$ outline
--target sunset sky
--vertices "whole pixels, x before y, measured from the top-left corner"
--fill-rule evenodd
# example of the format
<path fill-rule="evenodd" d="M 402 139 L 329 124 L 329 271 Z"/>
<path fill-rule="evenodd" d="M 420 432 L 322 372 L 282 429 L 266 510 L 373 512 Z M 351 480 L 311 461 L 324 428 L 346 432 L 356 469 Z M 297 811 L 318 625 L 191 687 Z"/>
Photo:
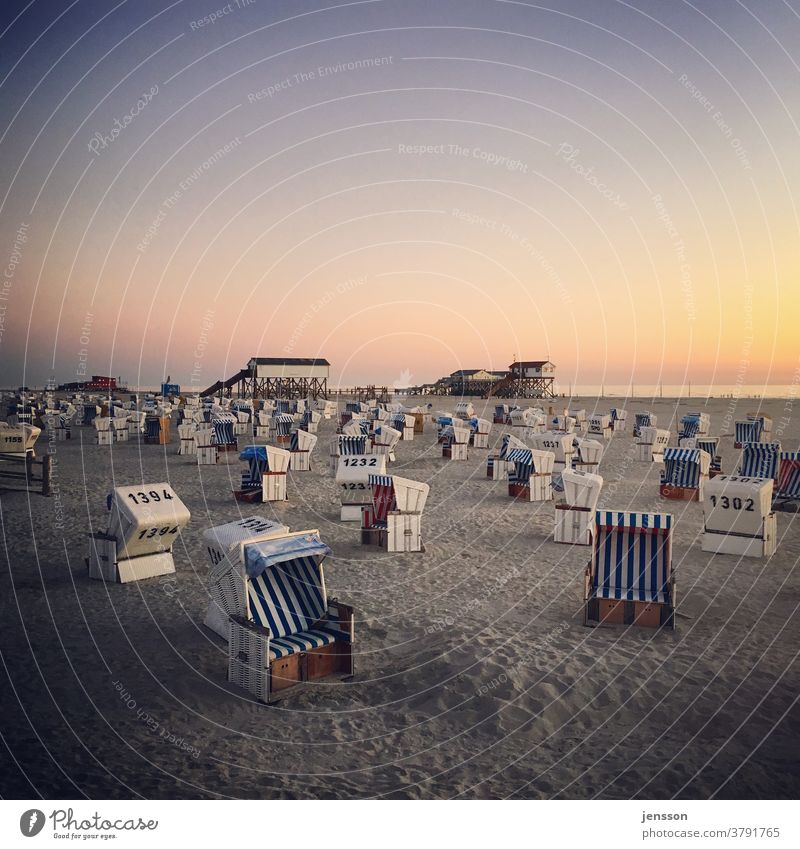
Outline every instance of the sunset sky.
<path fill-rule="evenodd" d="M 505 368 L 513 358 L 554 360 L 562 381 L 624 384 L 630 382 L 791 383 L 798 367 L 800 300 L 800 66 L 800 3 L 730 0 L 553 0 L 544 3 L 480 0 L 242 1 L 6 2 L 1 11 L 0 74 L 3 108 L 0 172 L 3 272 L 0 288 L 0 360 L 3 385 L 76 380 L 84 361 L 89 373 L 119 375 L 131 385 L 151 385 L 167 376 L 185 384 L 199 368 L 205 385 L 239 370 L 251 356 L 325 356 L 341 384 L 431 381 L 458 368 Z"/>

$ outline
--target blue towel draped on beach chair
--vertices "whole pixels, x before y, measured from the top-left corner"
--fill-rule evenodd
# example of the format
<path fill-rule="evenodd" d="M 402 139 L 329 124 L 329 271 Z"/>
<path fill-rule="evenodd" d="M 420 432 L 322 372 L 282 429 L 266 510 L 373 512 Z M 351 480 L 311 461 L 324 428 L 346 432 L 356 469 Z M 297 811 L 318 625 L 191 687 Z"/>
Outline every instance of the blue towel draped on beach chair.
<path fill-rule="evenodd" d="M 737 474 L 744 477 L 755 477 L 768 479 L 777 477 L 779 461 L 780 447 L 779 443 L 748 442 L 743 444 L 741 461 Z"/>
<path fill-rule="evenodd" d="M 596 598 L 671 604 L 669 587 L 671 554 L 668 533 L 672 518 L 670 514 L 597 511 L 594 547 L 594 570 L 592 590 Z"/>
<path fill-rule="evenodd" d="M 683 448 L 667 447 L 664 451 L 664 468 L 661 474 L 661 483 L 668 486 L 688 488 L 698 488 L 700 484 L 700 450 Z"/>

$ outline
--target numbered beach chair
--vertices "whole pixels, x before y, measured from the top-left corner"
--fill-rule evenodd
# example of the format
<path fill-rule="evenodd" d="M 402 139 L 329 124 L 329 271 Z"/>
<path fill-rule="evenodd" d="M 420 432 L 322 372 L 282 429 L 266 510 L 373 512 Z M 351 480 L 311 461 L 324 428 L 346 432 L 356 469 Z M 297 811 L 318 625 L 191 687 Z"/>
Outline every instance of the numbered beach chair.
<path fill-rule="evenodd" d="M 573 449 L 572 468 L 576 470 L 592 473 L 598 473 L 599 467 L 604 451 L 604 447 L 603 443 L 596 440 L 577 437 L 573 441 Z"/>
<path fill-rule="evenodd" d="M 479 449 L 488 449 L 489 445 L 489 440 L 492 424 L 490 421 L 473 416 L 469 421 L 470 431 L 471 431 L 469 444 L 473 447 Z"/>
<path fill-rule="evenodd" d="M 584 545 L 591 545 L 597 505 L 604 480 L 600 475 L 588 472 L 565 469 L 561 474 L 561 486 L 564 499 L 555 504 L 555 518 L 554 541 L 558 543 Z"/>
<path fill-rule="evenodd" d="M 587 426 L 586 431 L 589 435 L 598 436 L 605 440 L 610 440 L 613 432 L 613 428 L 611 416 L 594 413 L 587 418 Z"/>
<path fill-rule="evenodd" d="M 455 411 L 455 417 L 462 420 L 470 420 L 475 414 L 474 405 L 470 402 L 464 401 L 456 402 Z"/>
<path fill-rule="evenodd" d="M 670 438 L 670 431 L 650 426 L 644 426 L 639 429 L 638 435 L 635 440 L 637 448 L 637 460 L 644 462 L 662 462 L 665 448 L 668 446 Z"/>
<path fill-rule="evenodd" d="M 233 492 L 237 501 L 252 502 L 273 502 L 287 500 L 287 473 L 291 459 L 290 452 L 274 446 L 258 446 L 246 447 L 239 455 L 240 459 L 248 463 L 248 470 L 242 473 L 241 489 Z"/>
<path fill-rule="evenodd" d="M 299 428 L 291 433 L 289 449 L 291 456 L 290 468 L 294 471 L 311 471 L 311 457 L 319 437 L 315 434 Z"/>
<path fill-rule="evenodd" d="M 348 456 L 363 455 L 371 453 L 371 441 L 364 434 L 354 435 L 339 434 L 331 441 L 330 448 L 330 470 L 335 473 L 338 467 L 339 456 Z"/>
<path fill-rule="evenodd" d="M 777 540 L 776 516 L 771 510 L 774 481 L 770 478 L 720 475 L 708 481 L 703 502 L 704 528 L 702 551 L 752 557 L 768 557 L 775 553 Z"/>
<path fill-rule="evenodd" d="M 627 412 L 625 409 L 619 408 L 612 408 L 610 413 L 611 417 L 612 429 L 615 432 L 625 432 L 626 428 Z"/>
<path fill-rule="evenodd" d="M 443 428 L 441 441 L 442 447 L 442 457 L 449 460 L 468 460 L 468 445 L 471 432 L 469 428 L 465 428 L 454 423 Z"/>
<path fill-rule="evenodd" d="M 741 477 L 755 477 L 776 480 L 779 468 L 780 443 L 748 443 L 742 444 L 742 452 L 739 466 L 736 474 Z"/>
<path fill-rule="evenodd" d="M 203 535 L 210 561 L 210 568 L 207 586 L 209 601 L 203 624 L 227 642 L 229 638 L 229 616 L 246 614 L 246 595 L 247 583 L 243 576 L 245 543 L 285 536 L 291 532 L 287 526 L 257 516 L 226 523 L 209 529 Z"/>
<path fill-rule="evenodd" d="M 633 434 L 634 438 L 638 438 L 641 434 L 641 430 L 644 428 L 656 427 L 657 423 L 657 416 L 648 411 L 635 414 Z"/>
<path fill-rule="evenodd" d="M 513 464 L 506 459 L 509 451 L 515 448 L 523 449 L 528 447 L 523 442 L 513 435 L 507 433 L 502 436 L 498 454 L 492 454 L 488 456 L 486 474 L 488 478 L 494 480 L 507 481 L 509 472 L 513 469 Z"/>
<path fill-rule="evenodd" d="M 376 545 L 390 552 L 423 552 L 424 548 L 421 539 L 421 518 L 429 492 L 429 485 L 397 476 L 372 474 L 367 478 L 372 502 L 362 507 L 361 543 Z"/>
<path fill-rule="evenodd" d="M 595 515 L 593 553 L 584 578 L 585 625 L 635 625 L 652 628 L 667 627 L 674 629 L 674 611 L 676 603 L 676 592 L 674 576 L 671 568 L 672 552 L 671 540 L 672 514 L 611 511 L 600 510 Z"/>
<path fill-rule="evenodd" d="M 703 501 L 705 487 L 709 479 L 710 457 L 708 453 L 696 448 L 666 447 L 663 456 L 664 467 L 661 472 L 660 491 L 661 498 L 692 501 Z"/>
<path fill-rule="evenodd" d="M 800 502 L 800 451 L 780 452 L 779 461 L 779 467 L 777 483 L 775 487 L 773 505 L 775 509 L 784 510 L 792 510 L 796 512 Z"/>
<path fill-rule="evenodd" d="M 552 451 L 523 448 L 515 448 L 508 452 L 507 461 L 514 466 L 508 475 L 508 495 L 518 500 L 533 502 L 553 500 L 552 482 L 555 457 Z"/>
<path fill-rule="evenodd" d="M 340 521 L 361 521 L 362 515 L 362 507 L 371 504 L 372 498 L 369 483 L 369 475 L 386 475 L 386 455 L 365 454 L 361 455 L 344 455 L 339 457 L 335 480 L 340 492 Z"/>
<path fill-rule="evenodd" d="M 562 432 L 544 431 L 546 432 L 530 435 L 530 443 L 536 450 L 551 451 L 555 454 L 555 463 L 559 471 L 565 468 L 571 468 L 574 455 L 574 441 L 575 437 L 571 434 Z"/>
<path fill-rule="evenodd" d="M 244 585 L 244 613 L 230 617 L 228 664 L 228 680 L 249 692 L 262 702 L 270 704 L 276 694 L 303 682 L 322 679 L 333 675 L 348 677 L 353 675 L 353 609 L 327 596 L 322 563 L 331 549 L 320 540 L 318 531 L 310 530 L 243 544 L 243 567 L 236 563 L 231 565 L 240 568 L 239 579 Z"/>
<path fill-rule="evenodd" d="M 125 583 L 175 573 L 172 551 L 173 545 L 180 532 L 190 521 L 190 512 L 167 482 L 116 487 L 110 497 L 110 516 L 107 532 L 90 534 L 89 556 L 86 561 L 90 578 L 115 583 Z"/>

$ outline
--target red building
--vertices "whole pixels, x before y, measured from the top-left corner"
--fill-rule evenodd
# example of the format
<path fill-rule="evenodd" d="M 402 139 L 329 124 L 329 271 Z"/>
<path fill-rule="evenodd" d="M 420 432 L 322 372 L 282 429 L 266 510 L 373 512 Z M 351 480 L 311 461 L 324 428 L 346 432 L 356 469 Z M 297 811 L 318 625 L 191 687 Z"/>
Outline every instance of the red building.
<path fill-rule="evenodd" d="M 82 382 L 72 382 L 63 384 L 59 386 L 59 390 L 72 392 L 95 391 L 114 392 L 117 388 L 117 380 L 113 377 L 97 375 L 93 375 L 90 380 Z"/>

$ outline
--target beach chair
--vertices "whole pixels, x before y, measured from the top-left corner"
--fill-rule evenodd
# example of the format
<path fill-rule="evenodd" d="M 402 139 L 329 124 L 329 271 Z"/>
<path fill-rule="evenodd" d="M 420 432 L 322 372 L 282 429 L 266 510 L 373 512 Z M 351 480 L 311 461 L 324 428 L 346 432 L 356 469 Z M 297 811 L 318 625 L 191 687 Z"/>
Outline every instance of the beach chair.
<path fill-rule="evenodd" d="M 473 403 L 466 401 L 461 401 L 456 403 L 455 408 L 455 417 L 464 420 L 470 420 L 475 414 Z"/>
<path fill-rule="evenodd" d="M 508 495 L 518 500 L 532 502 L 553 500 L 552 482 L 555 457 L 552 451 L 527 448 L 515 448 L 509 451 L 506 460 L 514 466 L 508 475 Z"/>
<path fill-rule="evenodd" d="M 395 456 L 394 450 L 401 437 L 401 432 L 385 424 L 381 424 L 375 431 L 372 439 L 373 447 L 373 453 L 386 455 L 388 462 L 395 462 Z"/>
<path fill-rule="evenodd" d="M 683 416 L 678 423 L 678 439 L 694 438 L 707 437 L 710 427 L 710 417 L 707 413 L 695 412 L 691 412 Z"/>
<path fill-rule="evenodd" d="M 625 432 L 626 428 L 627 412 L 625 409 L 619 408 L 612 408 L 610 412 L 611 417 L 612 429 L 615 432 Z"/>
<path fill-rule="evenodd" d="M 490 454 L 487 458 L 487 465 L 486 474 L 489 479 L 504 481 L 508 479 L 508 475 L 513 466 L 507 459 L 508 452 L 514 448 L 527 448 L 524 442 L 513 435 L 507 433 L 502 436 L 498 454 Z"/>
<path fill-rule="evenodd" d="M 574 437 L 571 433 L 544 431 L 546 432 L 530 435 L 530 443 L 536 450 L 551 451 L 555 454 L 555 464 L 559 467 L 559 471 L 564 468 L 571 468 L 574 455 Z"/>
<path fill-rule="evenodd" d="M 113 445 L 113 432 L 111 428 L 111 418 L 98 416 L 92 419 L 92 423 L 95 433 L 95 443 L 99 445 Z"/>
<path fill-rule="evenodd" d="M 145 417 L 145 423 L 144 440 L 145 444 L 167 445 L 170 440 L 170 418 L 168 415 L 150 414 Z"/>
<path fill-rule="evenodd" d="M 471 430 L 469 444 L 473 447 L 479 449 L 488 449 L 489 445 L 489 440 L 492 424 L 489 420 L 473 417 L 469 420 L 470 432 Z"/>
<path fill-rule="evenodd" d="M 585 409 L 581 408 L 571 408 L 566 411 L 566 415 L 575 420 L 575 427 L 582 433 L 586 433 L 588 429 L 587 413 Z"/>
<path fill-rule="evenodd" d="M 338 410 L 338 406 L 336 402 L 319 398 L 316 403 L 318 410 L 326 420 L 336 417 Z"/>
<path fill-rule="evenodd" d="M 230 617 L 228 664 L 228 680 L 248 691 L 260 701 L 269 704 L 275 695 L 302 682 L 322 679 L 334 675 L 349 677 L 353 674 L 353 608 L 327 597 L 322 562 L 331 550 L 320 539 L 318 531 L 309 530 L 243 544 L 242 556 L 229 557 L 232 576 L 240 585 L 244 611 Z"/>
<path fill-rule="evenodd" d="M 341 434 L 334 437 L 330 444 L 330 470 L 335 473 L 338 467 L 338 460 L 340 456 L 347 456 L 362 455 L 371 453 L 371 442 L 364 434 L 352 435 Z"/>
<path fill-rule="evenodd" d="M 775 442 L 769 443 L 747 442 L 742 445 L 742 452 L 737 474 L 741 477 L 749 477 L 768 478 L 776 481 L 779 469 L 779 460 L 781 448 L 780 443 Z"/>
<path fill-rule="evenodd" d="M 212 465 L 218 463 L 218 455 L 217 446 L 214 442 L 215 432 L 210 422 L 198 425 L 194 433 L 194 438 L 196 446 L 197 465 Z"/>
<path fill-rule="evenodd" d="M 513 407 L 508 414 L 508 420 L 512 427 L 516 429 L 525 429 L 533 426 L 535 422 L 534 412 L 532 408 Z"/>
<path fill-rule="evenodd" d="M 175 573 L 175 567 L 172 555 L 172 548 L 180 532 L 190 521 L 190 512 L 167 482 L 116 487 L 109 498 L 110 512 L 107 531 L 90 534 L 89 556 L 86 560 L 89 578 L 116 583 L 125 583 Z"/>
<path fill-rule="evenodd" d="M 340 492 L 340 521 L 361 521 L 362 515 L 362 507 L 370 504 L 372 500 L 369 482 L 369 475 L 386 475 L 386 455 L 380 454 L 364 454 L 360 455 L 342 455 L 338 457 L 335 480 Z"/>
<path fill-rule="evenodd" d="M 301 429 L 291 432 L 289 449 L 291 456 L 291 460 L 290 467 L 292 471 L 311 471 L 311 456 L 319 437 L 314 433 Z"/>
<path fill-rule="evenodd" d="M 277 446 L 247 446 L 238 457 L 248 463 L 248 470 L 242 473 L 240 489 L 233 492 L 236 500 L 247 502 L 273 502 L 287 500 L 287 473 L 291 459 L 291 453 Z"/>
<path fill-rule="evenodd" d="M 509 405 L 504 404 L 500 404 L 495 406 L 494 410 L 493 421 L 494 424 L 511 424 L 509 416 Z"/>
<path fill-rule="evenodd" d="M 413 441 L 414 436 L 415 418 L 413 415 L 402 412 L 395 413 L 391 416 L 390 425 L 401 433 L 401 441 Z"/>
<path fill-rule="evenodd" d="M 590 545 L 592 541 L 596 509 L 603 483 L 603 479 L 600 475 L 588 472 L 566 469 L 561 472 L 561 487 L 564 499 L 555 504 L 555 518 L 554 539 L 555 543 Z"/>
<path fill-rule="evenodd" d="M 469 428 L 462 427 L 455 423 L 445 426 L 442 432 L 441 442 L 442 446 L 442 457 L 449 460 L 468 460 L 468 445 L 471 432 Z"/>
<path fill-rule="evenodd" d="M 317 434 L 319 425 L 323 415 L 319 412 L 308 407 L 303 414 L 300 426 L 301 429 L 311 434 Z"/>
<path fill-rule="evenodd" d="M 709 479 L 710 455 L 705 451 L 696 448 L 668 447 L 664 449 L 663 459 L 664 467 L 661 472 L 660 493 L 662 498 L 692 501 L 703 501 L 705 486 Z"/>
<path fill-rule="evenodd" d="M 676 603 L 675 582 L 671 567 L 671 538 L 672 514 L 598 510 L 595 515 L 593 553 L 584 577 L 585 625 L 635 625 L 652 628 L 667 627 L 674 629 L 674 611 Z"/>
<path fill-rule="evenodd" d="M 656 427 L 657 423 L 657 416 L 648 411 L 635 414 L 633 434 L 634 438 L 638 438 L 641 434 L 641 429 L 648 427 Z"/>
<path fill-rule="evenodd" d="M 213 412 L 211 420 L 212 432 L 212 444 L 216 447 L 218 454 L 238 451 L 238 441 L 235 433 L 234 426 L 238 420 L 233 414 L 224 412 Z"/>
<path fill-rule="evenodd" d="M 429 492 L 429 485 L 397 476 L 372 474 L 368 478 L 368 485 L 371 496 L 371 503 L 362 507 L 361 544 L 373 544 L 392 552 L 423 552 L 424 548 L 421 539 L 421 518 Z"/>
<path fill-rule="evenodd" d="M 792 510 L 796 512 L 800 501 L 800 451 L 789 451 L 779 453 L 779 468 L 777 482 L 774 492 L 773 508 L 781 510 Z"/>
<path fill-rule="evenodd" d="M 294 424 L 294 414 L 287 412 L 278 412 L 272 416 L 272 425 L 274 433 L 274 439 L 279 444 L 288 444 L 290 441 L 290 436 L 291 430 Z"/>
<path fill-rule="evenodd" d="M 443 444 L 445 440 L 445 432 L 447 427 L 452 427 L 454 420 L 453 416 L 441 414 L 434 416 L 433 420 L 437 427 L 437 440 L 438 444 Z"/>
<path fill-rule="evenodd" d="M 757 443 L 761 441 L 763 422 L 761 419 L 748 419 L 734 422 L 735 435 L 734 438 L 734 448 L 741 449 L 746 443 Z"/>
<path fill-rule="evenodd" d="M 719 475 L 706 483 L 703 505 L 704 527 L 702 550 L 708 552 L 753 557 L 768 557 L 775 553 L 777 540 L 776 516 L 771 510 L 774 481 L 770 478 Z"/>
<path fill-rule="evenodd" d="M 246 582 L 242 576 L 245 543 L 289 535 L 290 531 L 288 526 L 257 516 L 241 519 L 208 529 L 203 536 L 210 562 L 210 568 L 207 586 L 209 600 L 204 625 L 225 640 L 229 640 L 229 616 L 246 614 Z"/>
<path fill-rule="evenodd" d="M 255 425 L 254 428 L 254 436 L 261 438 L 269 438 L 272 421 L 272 411 L 263 409 L 256 411 L 254 418 Z"/>
<path fill-rule="evenodd" d="M 651 426 L 643 426 L 639 428 L 638 436 L 635 439 L 637 450 L 637 460 L 645 462 L 661 462 L 663 459 L 664 449 L 668 446 L 670 438 L 670 431 Z"/>
<path fill-rule="evenodd" d="M 600 436 L 604 440 L 610 440 L 613 432 L 613 428 L 611 416 L 599 414 L 593 414 L 588 417 L 586 432 L 590 435 Z"/>
<path fill-rule="evenodd" d="M 111 429 L 114 442 L 121 442 L 128 441 L 129 435 L 127 416 L 116 415 L 110 419 L 111 423 Z"/>
<path fill-rule="evenodd" d="M 713 437 L 705 436 L 696 438 L 685 438 L 680 440 L 679 447 L 684 448 L 696 448 L 709 454 L 710 459 L 709 470 L 709 476 L 713 477 L 721 473 L 721 458 L 718 452 L 719 441 L 719 437 Z"/>
<path fill-rule="evenodd" d="M 196 455 L 197 451 L 197 444 L 195 438 L 197 427 L 195 422 L 187 422 L 178 426 L 179 444 L 178 455 Z"/>
<path fill-rule="evenodd" d="M 576 425 L 576 421 L 574 417 L 565 414 L 548 417 L 547 426 L 551 432 L 568 433 L 570 434 L 575 432 Z"/>
<path fill-rule="evenodd" d="M 573 449 L 572 468 L 576 470 L 592 473 L 597 473 L 604 451 L 604 444 L 596 440 L 577 437 L 573 439 Z"/>

